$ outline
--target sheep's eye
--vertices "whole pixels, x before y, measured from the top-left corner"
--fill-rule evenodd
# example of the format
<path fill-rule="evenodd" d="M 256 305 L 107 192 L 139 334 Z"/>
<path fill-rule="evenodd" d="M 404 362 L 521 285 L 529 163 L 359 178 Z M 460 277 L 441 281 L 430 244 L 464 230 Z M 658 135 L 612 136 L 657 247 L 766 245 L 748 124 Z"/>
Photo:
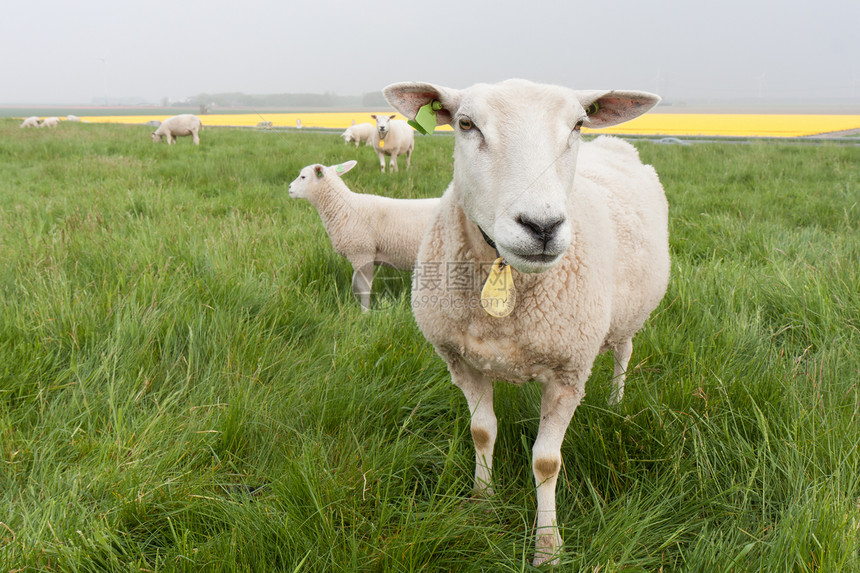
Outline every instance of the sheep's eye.
<path fill-rule="evenodd" d="M 579 132 L 581 129 L 583 125 L 583 120 L 580 120 L 575 124 L 574 131 Z"/>
<path fill-rule="evenodd" d="M 302 176 L 301 174 L 300 179 L 304 180 L 306 178 L 303 174 Z"/>
<path fill-rule="evenodd" d="M 467 118 L 460 118 L 458 124 L 461 130 L 466 131 L 471 130 L 473 126 L 473 125 L 471 120 Z"/>

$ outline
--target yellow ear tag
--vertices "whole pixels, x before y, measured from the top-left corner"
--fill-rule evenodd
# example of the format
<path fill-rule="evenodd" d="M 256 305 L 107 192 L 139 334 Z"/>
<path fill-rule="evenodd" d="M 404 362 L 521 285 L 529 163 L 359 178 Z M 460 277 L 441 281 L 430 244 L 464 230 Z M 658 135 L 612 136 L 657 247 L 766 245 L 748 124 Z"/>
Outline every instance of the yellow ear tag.
<path fill-rule="evenodd" d="M 379 142 L 379 146 L 380 148 L 384 148 L 385 143 L 384 140 L 380 140 Z"/>
<path fill-rule="evenodd" d="M 506 264 L 504 258 L 500 257 L 494 261 L 487 280 L 481 292 L 481 304 L 485 311 L 492 316 L 500 318 L 507 316 L 513 311 L 516 301 L 516 292 L 513 282 L 510 265 Z"/>

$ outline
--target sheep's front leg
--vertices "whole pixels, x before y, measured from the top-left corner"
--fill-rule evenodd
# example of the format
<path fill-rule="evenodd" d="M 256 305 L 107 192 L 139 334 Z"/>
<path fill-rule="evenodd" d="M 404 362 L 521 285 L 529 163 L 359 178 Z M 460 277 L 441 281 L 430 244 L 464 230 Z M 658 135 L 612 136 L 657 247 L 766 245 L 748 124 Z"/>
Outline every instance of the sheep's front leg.
<path fill-rule="evenodd" d="M 613 388 L 608 402 L 612 406 L 617 405 L 622 399 L 624 394 L 626 373 L 628 363 L 632 353 L 632 339 L 629 339 L 613 347 L 614 372 L 613 379 Z"/>
<path fill-rule="evenodd" d="M 370 300 L 372 287 L 374 268 L 374 264 L 372 260 L 357 260 L 352 263 L 354 271 L 352 281 L 352 287 L 353 293 L 360 301 L 364 312 L 370 310 Z"/>
<path fill-rule="evenodd" d="M 581 385 L 572 386 L 556 382 L 546 382 L 543 387 L 540 421 L 538 435 L 533 447 L 533 468 L 537 493 L 537 521 L 534 565 L 538 566 L 548 561 L 558 564 L 558 554 L 562 546 L 562 539 L 558 530 L 556 514 L 556 485 L 561 466 L 561 447 L 567 428 L 574 413 L 582 398 Z"/>
<path fill-rule="evenodd" d="M 377 153 L 380 165 L 381 170 L 384 174 L 385 170 L 385 155 L 381 150 L 377 150 Z"/>
<path fill-rule="evenodd" d="M 460 362 L 449 363 L 449 370 L 452 376 L 452 382 L 462 390 L 467 402 L 471 418 L 470 427 L 475 449 L 475 457 L 476 461 L 474 489 L 477 494 L 489 496 L 493 494 L 492 483 L 492 462 L 494 446 L 497 434 L 497 419 L 494 413 L 493 404 L 493 391 L 492 380 L 480 372 Z"/>
<path fill-rule="evenodd" d="M 411 156 L 413 151 L 413 147 L 410 147 L 406 152 L 406 164 L 407 170 L 410 168 L 411 164 Z"/>

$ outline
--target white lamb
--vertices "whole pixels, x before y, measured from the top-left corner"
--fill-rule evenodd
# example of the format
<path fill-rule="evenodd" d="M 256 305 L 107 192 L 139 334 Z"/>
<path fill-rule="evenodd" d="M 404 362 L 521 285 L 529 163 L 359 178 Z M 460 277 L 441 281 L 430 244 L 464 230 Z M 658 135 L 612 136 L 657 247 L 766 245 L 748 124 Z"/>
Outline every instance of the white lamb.
<path fill-rule="evenodd" d="M 37 116 L 31 116 L 24 119 L 20 126 L 22 128 L 39 127 L 40 122 L 40 118 Z"/>
<path fill-rule="evenodd" d="M 182 114 L 167 118 L 161 124 L 152 134 L 152 140 L 156 143 L 166 138 L 167 144 L 174 144 L 177 136 L 186 136 L 191 135 L 194 144 L 199 146 L 199 133 L 203 128 L 201 120 L 196 116 L 192 114 Z"/>
<path fill-rule="evenodd" d="M 653 168 L 642 164 L 634 147 L 611 136 L 583 143 L 580 127 L 604 128 L 634 118 L 658 104 L 658 96 L 634 91 L 578 91 L 517 80 L 456 90 L 422 83 L 393 84 L 385 89 L 385 96 L 405 117 L 414 118 L 420 107 L 435 101 L 442 102 L 436 119 L 455 128 L 454 173 L 434 221 L 426 232 L 418 254 L 412 300 L 416 322 L 448 366 L 454 384 L 464 391 L 471 417 L 471 430 L 476 452 L 475 489 L 491 494 L 492 455 L 498 426 L 493 407 L 493 379 L 520 383 L 534 379 L 543 384 L 539 429 L 533 448 L 533 469 L 537 493 L 535 565 L 558 560 L 562 544 L 556 519 L 555 490 L 561 463 L 561 445 L 572 415 L 585 394 L 585 385 L 597 354 L 612 349 L 614 357 L 614 388 L 610 402 L 621 400 L 634 335 L 663 298 L 669 279 L 668 208 L 663 189 Z M 429 280 L 420 273 L 434 273 L 442 263 L 470 270 L 455 283 Z M 499 266 L 489 273 L 490 260 Z"/>
<path fill-rule="evenodd" d="M 410 166 L 414 144 L 414 130 L 403 120 L 396 120 L 394 115 L 370 115 L 376 120 L 376 128 L 373 133 L 371 142 L 379 159 L 381 170 L 385 173 L 385 155 L 390 156 L 390 168 L 398 172 L 397 156 L 405 153 L 407 170 Z"/>
<path fill-rule="evenodd" d="M 435 215 L 440 199 L 397 199 L 368 194 L 360 194 L 350 191 L 341 179 L 342 175 L 354 167 L 358 162 L 352 160 L 341 164 L 328 167 L 318 164 L 306 166 L 289 186 L 290 197 L 308 199 L 317 210 L 335 251 L 349 260 L 354 270 L 352 282 L 353 291 L 359 298 L 364 310 L 369 310 L 374 264 L 382 264 L 404 270 L 413 268 L 423 232 Z"/>
<path fill-rule="evenodd" d="M 41 123 L 38 127 L 43 127 L 55 128 L 60 125 L 60 119 L 57 117 L 46 117 Z"/>
<path fill-rule="evenodd" d="M 356 149 L 362 141 L 368 145 L 372 145 L 372 137 L 375 130 L 374 124 L 366 123 L 361 123 L 348 127 L 341 135 L 341 136 L 347 144 L 354 142 Z"/>

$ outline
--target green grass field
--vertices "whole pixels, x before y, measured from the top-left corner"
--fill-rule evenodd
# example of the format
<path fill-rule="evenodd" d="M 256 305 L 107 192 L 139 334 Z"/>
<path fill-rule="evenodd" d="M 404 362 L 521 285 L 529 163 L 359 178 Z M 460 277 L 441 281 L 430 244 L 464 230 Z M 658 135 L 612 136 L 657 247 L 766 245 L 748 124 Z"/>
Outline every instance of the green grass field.
<path fill-rule="evenodd" d="M 345 146 L 335 133 L 291 133 L 209 128 L 196 148 L 184 137 L 174 147 L 153 144 L 142 126 L 64 124 L 54 130 L 20 130 L 17 120 L 0 120 L 0 571 L 530 571 L 535 501 L 530 459 L 539 413 L 539 385 L 497 385 L 496 497 L 472 502 L 473 455 L 466 402 L 410 315 L 408 274 L 384 269 L 377 273 L 376 311 L 363 314 L 350 292 L 351 266 L 334 253 L 311 204 L 288 198 L 287 185 L 305 164 L 360 160 L 345 179 L 354 190 L 403 197 L 439 196 L 451 177 L 452 137 L 418 137 L 412 170 L 383 176 L 371 148 Z M 607 408 L 612 357 L 601 356 L 563 446 L 557 505 L 566 549 L 560 570 L 600 573 L 645 571 L 750 572 L 860 571 L 860 150 L 857 146 L 778 144 L 665 146 L 639 141 L 641 157 L 656 167 L 669 195 L 673 273 L 667 297 L 635 340 L 626 396 L 618 408 Z"/>

